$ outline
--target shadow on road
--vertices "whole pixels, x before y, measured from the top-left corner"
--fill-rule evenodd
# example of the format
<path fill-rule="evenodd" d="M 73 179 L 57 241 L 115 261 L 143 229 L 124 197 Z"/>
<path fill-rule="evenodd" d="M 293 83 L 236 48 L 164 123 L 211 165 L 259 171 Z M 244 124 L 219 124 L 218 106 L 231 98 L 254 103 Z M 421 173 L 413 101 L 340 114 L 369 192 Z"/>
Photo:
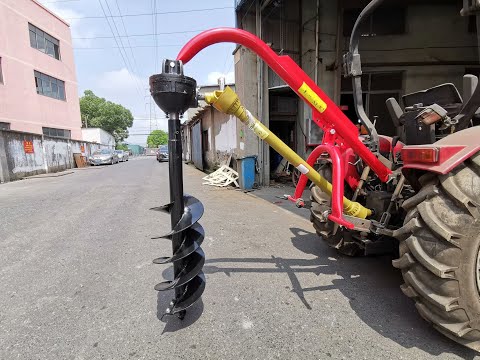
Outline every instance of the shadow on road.
<path fill-rule="evenodd" d="M 157 303 L 157 318 L 166 324 L 163 330 L 162 334 L 171 332 L 175 332 L 188 327 L 195 323 L 199 319 L 202 314 L 204 309 L 204 305 L 202 299 L 198 301 L 187 310 L 185 318 L 181 320 L 175 315 L 171 316 L 169 315 L 165 315 L 165 311 L 169 304 L 172 299 L 173 291 L 169 291 L 165 292 L 158 292 Z"/>
<path fill-rule="evenodd" d="M 405 348 L 418 348 L 433 355 L 439 355 L 445 353 L 452 353 L 464 359 L 473 359 L 477 354 L 473 351 L 463 347 L 448 339 L 426 324 L 420 317 L 411 300 L 404 296 L 399 287 L 403 282 L 400 273 L 391 266 L 391 258 L 387 257 L 352 258 L 341 256 L 320 240 L 316 234 L 297 228 L 291 228 L 293 246 L 303 253 L 317 256 L 313 259 L 290 259 L 273 256 L 269 258 L 220 258 L 207 260 L 204 269 L 205 274 L 223 273 L 228 276 L 232 273 L 286 273 L 292 285 L 292 290 L 307 309 L 315 311 L 305 297 L 305 293 L 310 292 L 337 289 L 348 299 L 351 307 L 362 321 L 381 335 L 394 341 Z M 316 275 L 337 275 L 341 278 L 333 280 L 331 285 L 304 288 L 296 275 L 300 273 L 312 273 Z M 265 266 L 243 268 L 238 266 L 216 266 L 215 263 L 252 263 L 265 264 Z"/>

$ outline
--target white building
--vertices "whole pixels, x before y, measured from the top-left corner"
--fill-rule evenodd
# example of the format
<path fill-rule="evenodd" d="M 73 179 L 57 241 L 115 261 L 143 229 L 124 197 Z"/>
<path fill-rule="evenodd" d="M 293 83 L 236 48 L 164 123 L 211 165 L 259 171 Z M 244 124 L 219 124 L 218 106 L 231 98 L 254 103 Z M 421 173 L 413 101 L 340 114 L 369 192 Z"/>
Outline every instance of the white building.
<path fill-rule="evenodd" d="M 111 134 L 104 130 L 99 128 L 82 128 L 82 132 L 83 140 L 89 142 L 96 143 L 100 145 L 107 146 L 111 148 L 115 148 L 115 138 Z"/>

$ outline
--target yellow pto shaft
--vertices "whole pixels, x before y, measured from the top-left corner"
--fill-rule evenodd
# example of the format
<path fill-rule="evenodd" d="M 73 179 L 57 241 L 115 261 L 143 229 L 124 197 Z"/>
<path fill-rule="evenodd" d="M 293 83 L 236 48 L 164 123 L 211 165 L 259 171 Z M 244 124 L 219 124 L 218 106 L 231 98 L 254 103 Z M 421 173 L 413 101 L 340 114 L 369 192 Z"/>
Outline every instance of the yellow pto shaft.
<path fill-rule="evenodd" d="M 332 184 L 324 178 L 303 159 L 250 113 L 241 103 L 236 93 L 229 87 L 222 91 L 217 91 L 205 94 L 205 101 L 213 106 L 221 112 L 235 116 L 249 127 L 258 137 L 266 142 L 281 155 L 303 173 L 317 186 L 331 197 L 332 191 Z M 360 203 L 351 201 L 344 197 L 343 202 L 344 212 L 348 215 L 364 219 L 372 214 L 371 210 L 361 205 Z"/>

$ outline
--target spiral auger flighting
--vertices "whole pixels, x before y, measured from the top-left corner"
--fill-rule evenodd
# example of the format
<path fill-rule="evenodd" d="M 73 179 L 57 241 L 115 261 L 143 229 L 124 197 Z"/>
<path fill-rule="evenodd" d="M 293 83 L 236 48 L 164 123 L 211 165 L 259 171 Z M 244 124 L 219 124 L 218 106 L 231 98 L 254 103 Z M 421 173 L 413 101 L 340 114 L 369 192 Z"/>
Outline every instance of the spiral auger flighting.
<path fill-rule="evenodd" d="M 202 203 L 194 197 L 186 194 L 183 198 L 184 210 L 180 219 L 173 228 L 171 232 L 158 238 L 170 239 L 172 241 L 173 253 L 172 257 L 162 257 L 154 259 L 152 263 L 159 264 L 164 264 L 173 263 L 174 267 L 174 279 L 165 281 L 160 283 L 155 286 L 155 290 L 160 291 L 175 289 L 176 295 L 164 313 L 169 315 L 178 314 L 183 318 L 184 311 L 201 297 L 205 287 L 205 279 L 202 269 L 205 262 L 205 256 L 203 251 L 200 246 L 204 238 L 204 228 L 197 222 L 203 214 L 204 210 Z M 169 204 L 158 208 L 151 209 L 172 214 L 173 204 Z"/>
<path fill-rule="evenodd" d="M 204 211 L 202 203 L 194 197 L 183 193 L 182 148 L 180 121 L 180 116 L 190 107 L 195 107 L 197 102 L 195 80 L 183 75 L 183 66 L 180 61 L 164 60 L 161 74 L 150 76 L 150 88 L 152 96 L 157 104 L 168 116 L 169 141 L 169 168 L 170 204 L 151 209 L 171 214 L 171 231 L 167 234 L 158 238 L 170 239 L 172 243 L 172 256 L 156 258 L 152 261 L 156 264 L 173 263 L 173 279 L 161 282 L 154 287 L 158 291 L 175 290 L 175 295 L 165 311 L 166 315 L 177 315 L 181 320 L 185 315 L 186 309 L 199 300 L 205 288 L 205 277 L 202 271 L 205 261 L 205 256 L 201 247 L 204 237 L 204 229 L 198 222 Z"/>

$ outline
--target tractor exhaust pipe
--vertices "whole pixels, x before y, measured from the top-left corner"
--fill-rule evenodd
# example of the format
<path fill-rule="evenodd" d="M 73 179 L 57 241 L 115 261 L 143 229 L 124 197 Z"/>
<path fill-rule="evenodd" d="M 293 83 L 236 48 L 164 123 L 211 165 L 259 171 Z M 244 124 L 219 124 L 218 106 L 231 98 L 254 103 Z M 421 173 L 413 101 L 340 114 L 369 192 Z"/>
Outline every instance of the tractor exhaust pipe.
<path fill-rule="evenodd" d="M 205 256 L 200 246 L 204 238 L 204 230 L 198 222 L 204 211 L 202 203 L 197 199 L 188 195 L 184 195 L 183 188 L 182 147 L 180 121 L 180 117 L 188 108 L 196 106 L 196 81 L 183 75 L 183 65 L 180 61 L 164 60 L 161 74 L 150 76 L 150 92 L 156 103 L 168 116 L 169 150 L 169 170 L 170 204 L 151 209 L 171 214 L 171 231 L 160 238 L 171 239 L 173 256 L 154 259 L 152 263 L 159 264 L 173 263 L 174 279 L 162 282 L 154 286 L 157 291 L 175 290 L 175 295 L 166 310 L 164 315 L 177 315 L 181 320 L 185 317 L 186 309 L 199 300 L 205 288 L 205 278 L 202 271 L 205 261 Z"/>

